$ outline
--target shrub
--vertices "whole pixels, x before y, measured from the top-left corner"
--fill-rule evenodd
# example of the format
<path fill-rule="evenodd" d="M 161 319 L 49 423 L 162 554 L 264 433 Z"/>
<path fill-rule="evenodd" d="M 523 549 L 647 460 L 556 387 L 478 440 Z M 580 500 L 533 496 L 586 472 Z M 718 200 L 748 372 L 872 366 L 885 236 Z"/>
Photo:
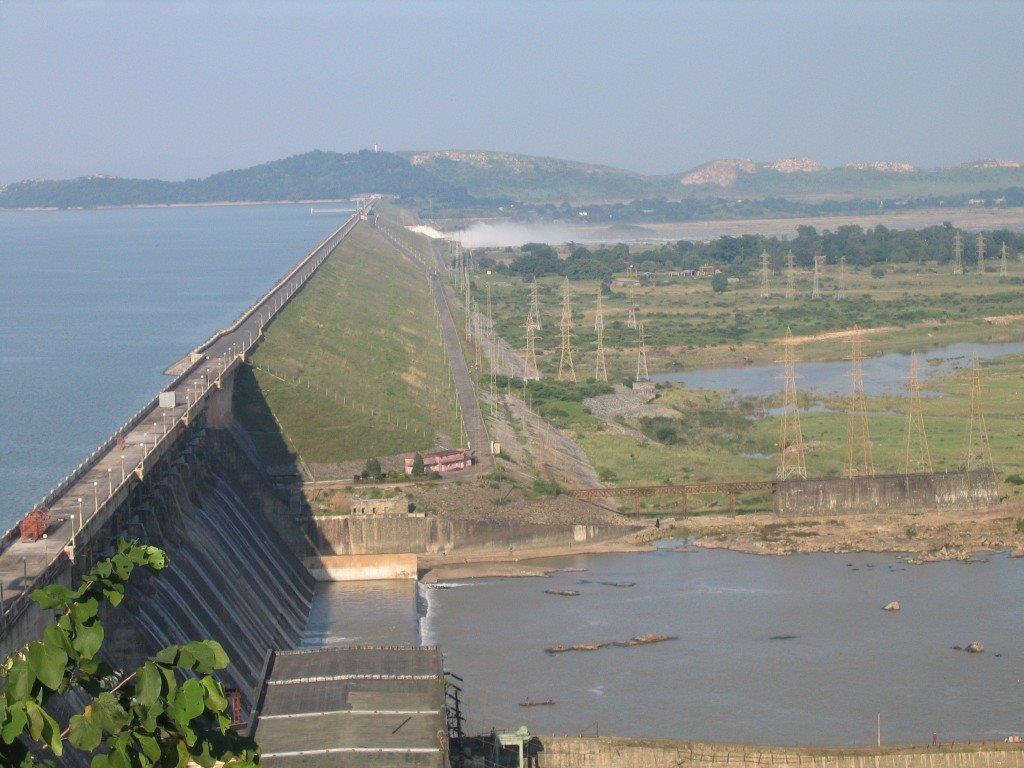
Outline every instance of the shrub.
<path fill-rule="evenodd" d="M 905 537 L 908 539 L 912 539 L 916 537 L 918 532 L 915 525 L 911 524 L 906 526 L 905 531 Z"/>
<path fill-rule="evenodd" d="M 885 269 L 880 265 L 874 265 L 871 270 L 871 276 L 875 278 L 881 278 L 885 276 Z"/>
<path fill-rule="evenodd" d="M 1005 482 L 1009 484 L 1018 486 L 1020 485 L 1024 485 L 1024 478 L 1018 473 L 1014 473 L 1009 475 L 1005 478 Z"/>
<path fill-rule="evenodd" d="M 548 481 L 538 478 L 533 481 L 533 490 L 537 493 L 545 495 L 558 495 L 559 489 L 556 483 Z"/>
<path fill-rule="evenodd" d="M 725 274 L 721 273 L 717 273 L 712 277 L 711 284 L 712 290 L 716 293 L 722 293 L 726 291 L 728 287 L 728 280 Z"/>

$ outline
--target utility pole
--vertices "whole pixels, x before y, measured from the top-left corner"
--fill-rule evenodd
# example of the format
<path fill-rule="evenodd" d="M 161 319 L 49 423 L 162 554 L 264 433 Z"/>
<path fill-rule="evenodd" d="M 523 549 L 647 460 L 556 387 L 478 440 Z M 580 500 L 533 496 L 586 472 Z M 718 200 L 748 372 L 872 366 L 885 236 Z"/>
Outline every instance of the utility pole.
<path fill-rule="evenodd" d="M 820 284 L 820 272 L 825 260 L 824 254 L 819 252 L 814 255 L 813 262 L 813 273 L 811 299 L 818 299 L 821 297 Z"/>
<path fill-rule="evenodd" d="M 599 381 L 606 382 L 608 377 L 607 372 L 604 345 L 603 340 L 604 328 L 603 305 L 603 299 L 600 287 L 598 289 L 594 328 L 595 328 L 597 348 L 596 352 L 595 371 L 595 379 Z"/>
<path fill-rule="evenodd" d="M 497 360 L 492 307 L 492 290 L 490 281 L 488 280 L 486 286 L 487 308 L 487 331 L 488 361 L 490 377 L 491 413 L 492 418 L 497 415 L 497 387 L 496 383 L 497 367 Z"/>
<path fill-rule="evenodd" d="M 849 359 L 851 363 L 851 394 L 848 413 L 847 456 L 846 476 L 851 478 L 857 475 L 874 475 L 874 470 L 872 452 L 873 448 L 868 431 L 866 395 L 864 390 L 863 367 L 863 331 L 855 327 L 851 339 L 851 353 Z"/>
<path fill-rule="evenodd" d="M 977 268 L 979 273 L 983 275 L 985 270 L 985 238 L 984 233 L 979 232 L 977 236 L 977 245 L 978 259 Z"/>
<path fill-rule="evenodd" d="M 1001 244 L 1000 255 L 1000 277 L 1007 277 L 1008 273 L 1008 246 L 1005 241 Z"/>
<path fill-rule="evenodd" d="M 573 326 L 571 285 L 566 278 L 563 289 L 563 300 L 560 326 L 561 338 L 561 347 L 559 364 L 557 376 L 558 380 L 566 380 L 577 381 L 573 359 L 572 344 L 572 332 Z"/>
<path fill-rule="evenodd" d="M 628 311 L 627 326 L 632 329 L 637 328 L 637 317 L 638 313 L 637 296 L 638 271 L 635 265 L 631 264 L 627 270 L 627 290 L 629 307 Z"/>
<path fill-rule="evenodd" d="M 954 233 L 953 252 L 954 256 L 953 267 L 953 275 L 964 275 L 963 252 L 964 243 L 962 234 L 959 230 Z"/>
<path fill-rule="evenodd" d="M 994 473 L 994 466 L 984 413 L 980 374 L 981 367 L 977 353 L 973 353 L 971 364 L 971 381 L 969 407 L 970 413 L 968 432 L 968 442 L 966 458 L 966 468 L 968 472 L 984 469 Z"/>
<path fill-rule="evenodd" d="M 795 297 L 795 256 L 791 250 L 786 253 L 787 278 L 786 293 L 786 298 L 792 301 Z"/>
<path fill-rule="evenodd" d="M 638 323 L 638 355 L 637 362 L 636 381 L 649 381 L 647 353 L 645 342 L 644 324 L 641 319 Z"/>
<path fill-rule="evenodd" d="M 918 372 L 918 362 L 916 352 L 911 352 L 907 382 L 907 420 L 904 457 L 902 470 L 905 475 L 914 472 L 933 473 L 933 463 L 924 423 L 920 384 Z"/>
<path fill-rule="evenodd" d="M 780 423 L 779 446 L 779 458 L 777 477 L 781 480 L 793 478 L 807 479 L 807 474 L 805 456 L 806 452 L 799 412 L 798 393 L 796 383 L 794 343 L 791 332 L 787 331 L 787 337 L 782 341 L 783 351 L 783 403 Z"/>
<path fill-rule="evenodd" d="M 765 300 L 771 297 L 770 277 L 771 269 L 771 258 L 766 248 L 760 256 L 761 264 L 761 292 L 760 297 Z"/>

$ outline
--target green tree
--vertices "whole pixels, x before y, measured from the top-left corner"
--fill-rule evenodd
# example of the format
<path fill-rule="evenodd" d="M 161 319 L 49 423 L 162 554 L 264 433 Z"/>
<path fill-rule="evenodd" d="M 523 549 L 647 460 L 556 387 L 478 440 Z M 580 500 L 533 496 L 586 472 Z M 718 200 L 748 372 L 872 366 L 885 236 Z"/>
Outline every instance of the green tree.
<path fill-rule="evenodd" d="M 259 763 L 258 748 L 232 730 L 225 692 L 212 674 L 230 663 L 221 645 L 211 640 L 168 646 L 130 674 L 111 668 L 100 656 L 105 634 L 99 615 L 102 602 L 115 607 L 122 602 L 129 579 L 137 567 L 160 571 L 167 566 L 167 554 L 159 548 L 121 540 L 114 555 L 97 563 L 83 578 L 77 590 L 56 584 L 34 591 L 30 597 L 44 609 L 58 612 L 57 619 L 44 630 L 41 640 L 28 643 L 3 662 L 0 698 L 0 765 L 7 767 L 51 766 L 68 748 L 92 755 L 91 768 L 184 768 L 191 761 L 208 768 L 219 760 L 243 768 Z M 65 694 L 75 688 L 92 697 L 88 705 L 63 729 L 44 707 L 52 696 Z"/>
<path fill-rule="evenodd" d="M 711 286 L 715 293 L 721 293 L 726 291 L 728 286 L 728 280 L 725 274 L 719 272 L 712 277 Z"/>
<path fill-rule="evenodd" d="M 417 452 L 414 457 L 412 468 L 412 474 L 416 476 L 422 476 L 424 473 L 424 463 L 422 455 Z"/>
<path fill-rule="evenodd" d="M 363 474 L 364 478 L 370 479 L 371 478 L 379 478 L 383 473 L 379 460 L 376 458 L 369 458 L 364 467 Z"/>

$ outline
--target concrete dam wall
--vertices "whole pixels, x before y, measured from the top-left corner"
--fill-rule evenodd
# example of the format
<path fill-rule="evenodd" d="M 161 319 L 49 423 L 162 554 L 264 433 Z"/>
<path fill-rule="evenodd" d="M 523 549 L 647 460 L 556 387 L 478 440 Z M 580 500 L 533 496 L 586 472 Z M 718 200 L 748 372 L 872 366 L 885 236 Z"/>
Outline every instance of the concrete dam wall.
<path fill-rule="evenodd" d="M 222 643 L 232 662 L 221 678 L 226 686 L 240 691 L 247 706 L 260 678 L 267 650 L 295 648 L 306 623 L 316 582 L 274 527 L 274 516 L 288 516 L 287 498 L 280 495 L 240 446 L 229 430 L 209 427 L 203 418 L 189 427 L 178 440 L 101 527 L 93 530 L 87 541 L 77 541 L 73 561 L 60 557 L 46 574 L 47 583 L 76 584 L 84 572 L 110 551 L 118 538 L 133 538 L 166 549 L 171 564 L 159 573 L 136 572 L 123 604 L 116 609 L 104 608 L 107 637 L 104 654 L 114 667 L 130 669 L 167 644 L 210 638 Z M 54 617 L 30 602 L 17 621 L 8 625 L 0 650 L 5 655 L 29 640 L 37 639 Z"/>
<path fill-rule="evenodd" d="M 531 743 L 538 768 L 1024 768 L 1024 746 L 1000 743 L 930 748 L 828 749 L 686 742 L 670 740 L 599 737 L 539 736 Z"/>
<path fill-rule="evenodd" d="M 318 516 L 307 522 L 307 535 L 318 553 L 330 555 L 348 555 L 414 553 L 419 555 L 453 553 L 465 554 L 482 553 L 507 553 L 511 550 L 582 544 L 622 536 L 624 528 L 587 525 L 549 525 L 522 523 L 505 520 L 456 520 L 439 516 L 414 515 Z"/>
<path fill-rule="evenodd" d="M 774 508 L 776 513 L 794 515 L 829 515 L 884 511 L 971 508 L 986 506 L 999 501 L 995 475 L 986 469 L 970 472 L 896 474 L 855 477 L 780 481 L 777 485 L 774 495 Z"/>

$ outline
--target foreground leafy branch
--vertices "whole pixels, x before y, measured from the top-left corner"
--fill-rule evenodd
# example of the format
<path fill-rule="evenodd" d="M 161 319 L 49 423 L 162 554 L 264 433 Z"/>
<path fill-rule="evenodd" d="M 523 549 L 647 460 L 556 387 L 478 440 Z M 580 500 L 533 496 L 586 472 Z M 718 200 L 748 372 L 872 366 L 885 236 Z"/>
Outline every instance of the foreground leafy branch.
<path fill-rule="evenodd" d="M 98 615 L 103 601 L 115 607 L 122 602 L 128 582 L 136 567 L 160 572 L 168 564 L 166 553 L 159 548 L 121 540 L 114 555 L 97 563 L 84 577 L 77 590 L 54 584 L 35 591 L 31 596 L 43 609 L 57 611 L 59 618 L 45 629 L 41 640 L 29 643 L 3 662 L 0 698 L 0 768 L 51 765 L 68 747 L 92 755 L 91 768 L 183 768 L 191 761 L 208 768 L 220 760 L 241 768 L 259 763 L 258 748 L 232 730 L 226 694 L 212 675 L 230 662 L 221 645 L 211 639 L 166 647 L 129 675 L 113 670 L 100 656 L 105 631 Z M 44 706 L 52 696 L 64 694 L 76 687 L 91 697 L 89 704 L 62 729 Z"/>

